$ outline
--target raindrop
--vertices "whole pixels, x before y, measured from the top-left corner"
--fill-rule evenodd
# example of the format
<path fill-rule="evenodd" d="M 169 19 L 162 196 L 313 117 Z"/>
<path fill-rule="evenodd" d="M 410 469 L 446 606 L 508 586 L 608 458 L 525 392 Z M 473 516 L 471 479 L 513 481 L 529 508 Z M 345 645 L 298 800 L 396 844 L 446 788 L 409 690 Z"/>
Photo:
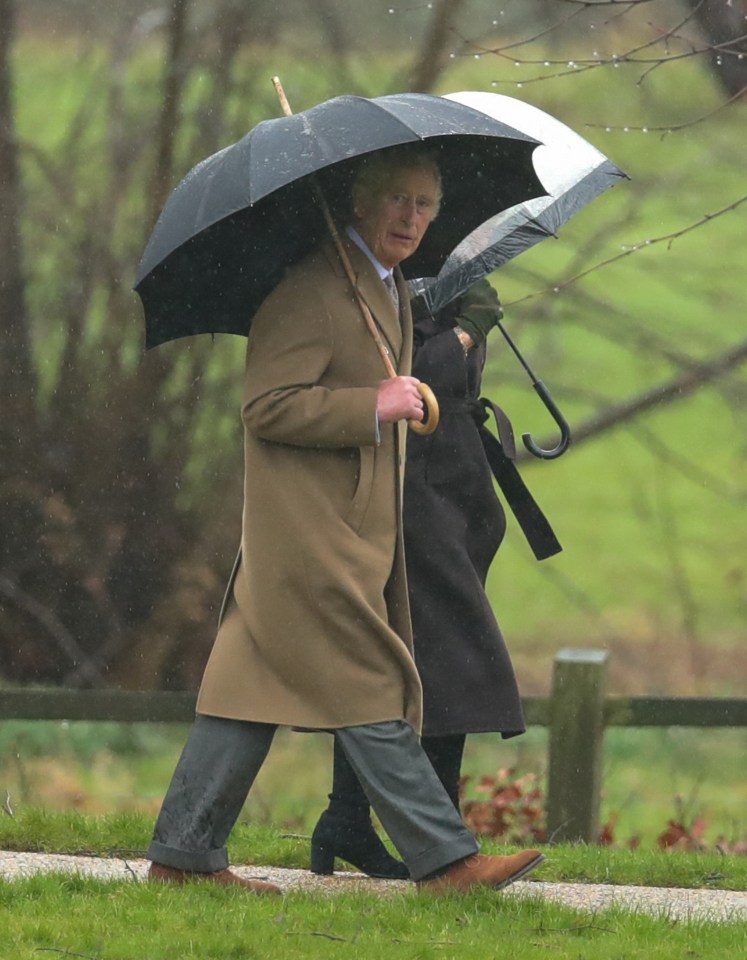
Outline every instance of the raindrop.
<path fill-rule="evenodd" d="M 449 58 L 451 59 L 455 59 L 456 58 L 456 54 L 452 52 L 452 53 L 449 54 Z"/>
<path fill-rule="evenodd" d="M 567 66 L 570 68 L 575 69 L 576 67 L 576 63 L 573 61 L 568 61 Z"/>
<path fill-rule="evenodd" d="M 560 292 L 560 288 L 556 286 L 556 287 L 553 288 L 553 293 L 558 293 Z"/>
<path fill-rule="evenodd" d="M 520 67 L 521 65 L 520 61 L 515 61 L 514 64 L 515 67 Z"/>
<path fill-rule="evenodd" d="M 518 82 L 516 86 L 518 87 L 516 88 L 521 88 L 523 87 L 523 83 L 522 82 Z"/>
<path fill-rule="evenodd" d="M 498 85 L 497 82 L 498 81 L 491 81 L 491 85 L 492 87 L 496 87 Z"/>
<path fill-rule="evenodd" d="M 647 127 L 643 127 L 642 129 L 641 127 L 641 132 L 646 133 L 650 132 L 649 131 Z"/>
<path fill-rule="evenodd" d="M 474 59 L 478 60 L 481 58 L 481 54 L 477 53 L 478 54 L 474 54 Z"/>
<path fill-rule="evenodd" d="M 395 12 L 394 8 L 389 8 L 388 11 L 389 14 L 394 14 Z"/>
<path fill-rule="evenodd" d="M 550 62 L 548 61 L 544 61 L 544 65 L 545 67 L 549 67 L 550 66 Z"/>
<path fill-rule="evenodd" d="M 605 132 L 609 133 L 610 131 L 611 133 L 611 126 L 610 128 L 609 126 L 605 128 Z"/>
<path fill-rule="evenodd" d="M 623 128 L 623 132 L 627 133 L 628 132 L 630 131 L 630 128 L 626 126 L 626 127 Z"/>

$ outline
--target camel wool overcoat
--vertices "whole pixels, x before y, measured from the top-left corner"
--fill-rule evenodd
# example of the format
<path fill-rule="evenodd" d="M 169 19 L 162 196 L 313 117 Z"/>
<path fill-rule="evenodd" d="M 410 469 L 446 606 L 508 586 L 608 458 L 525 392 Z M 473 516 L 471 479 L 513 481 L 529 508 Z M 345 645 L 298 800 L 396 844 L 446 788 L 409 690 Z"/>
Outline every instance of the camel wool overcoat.
<path fill-rule="evenodd" d="M 242 415 L 245 445 L 244 513 L 241 547 L 196 705 L 200 714 L 322 730 L 403 718 L 420 731 L 423 694 L 413 655 L 403 550 L 401 513 L 406 424 L 376 424 L 377 388 L 386 375 L 382 359 L 361 314 L 334 247 L 329 242 L 291 268 L 254 317 L 249 338 Z M 409 375 L 412 350 L 412 324 L 406 287 L 398 270 L 401 316 L 371 262 L 353 243 L 344 241 L 360 291 L 388 343 L 397 372 Z"/>

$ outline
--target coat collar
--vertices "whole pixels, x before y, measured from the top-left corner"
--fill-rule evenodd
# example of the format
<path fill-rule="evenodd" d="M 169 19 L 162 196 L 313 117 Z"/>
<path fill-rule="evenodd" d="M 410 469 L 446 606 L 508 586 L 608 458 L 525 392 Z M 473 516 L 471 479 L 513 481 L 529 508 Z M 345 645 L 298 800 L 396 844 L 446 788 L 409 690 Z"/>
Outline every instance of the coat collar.
<path fill-rule="evenodd" d="M 340 234 L 341 241 L 350 261 L 356 280 L 357 289 L 370 310 L 390 348 L 394 365 L 398 367 L 403 345 L 403 331 L 401 321 L 391 297 L 370 259 L 345 234 Z M 335 273 L 342 278 L 348 279 L 332 239 L 323 241 L 323 249 Z M 409 318 L 409 292 L 400 270 L 396 267 L 394 273 L 400 299 L 400 307 L 405 316 Z"/>

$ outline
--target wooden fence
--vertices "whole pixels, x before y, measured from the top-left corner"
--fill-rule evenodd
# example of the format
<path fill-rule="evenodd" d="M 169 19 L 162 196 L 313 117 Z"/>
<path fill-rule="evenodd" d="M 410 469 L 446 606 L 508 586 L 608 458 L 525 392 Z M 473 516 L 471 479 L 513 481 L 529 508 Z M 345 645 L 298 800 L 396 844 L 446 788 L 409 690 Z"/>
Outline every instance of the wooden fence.
<path fill-rule="evenodd" d="M 607 652 L 594 650 L 565 648 L 554 657 L 551 697 L 525 697 L 523 703 L 527 725 L 550 727 L 547 797 L 547 832 L 554 840 L 595 842 L 598 837 L 604 731 L 610 727 L 743 727 L 747 726 L 747 698 L 606 697 Z M 196 695 L 191 692 L 39 689 L 0 690 L 0 719 L 142 722 L 189 722 L 193 719 Z"/>

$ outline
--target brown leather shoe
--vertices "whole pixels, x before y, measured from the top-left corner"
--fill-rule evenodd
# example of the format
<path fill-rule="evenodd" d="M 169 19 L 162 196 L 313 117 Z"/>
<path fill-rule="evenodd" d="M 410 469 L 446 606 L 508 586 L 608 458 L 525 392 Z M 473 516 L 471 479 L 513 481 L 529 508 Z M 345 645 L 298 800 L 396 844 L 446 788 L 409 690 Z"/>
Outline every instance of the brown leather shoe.
<path fill-rule="evenodd" d="M 228 869 L 212 872 L 201 872 L 182 870 L 152 862 L 148 874 L 147 879 L 152 882 L 179 884 L 195 881 L 211 882 L 221 886 L 233 886 L 241 888 L 258 895 L 282 895 L 282 890 L 276 885 L 261 881 L 244 879 Z"/>
<path fill-rule="evenodd" d="M 419 891 L 439 895 L 453 891 L 462 892 L 481 886 L 499 890 L 509 885 L 540 865 L 545 859 L 544 855 L 537 850 L 530 849 L 508 856 L 489 856 L 477 854 L 456 862 L 443 873 L 432 879 L 420 881 L 417 885 Z"/>

